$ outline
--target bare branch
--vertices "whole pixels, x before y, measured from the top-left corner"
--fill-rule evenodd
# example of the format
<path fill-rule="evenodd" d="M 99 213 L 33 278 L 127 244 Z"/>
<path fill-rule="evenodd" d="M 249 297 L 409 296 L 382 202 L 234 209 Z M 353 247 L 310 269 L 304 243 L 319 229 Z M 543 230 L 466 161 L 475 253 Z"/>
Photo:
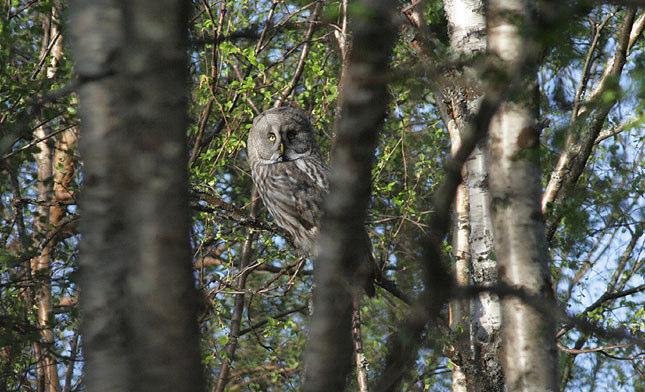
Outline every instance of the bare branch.
<path fill-rule="evenodd" d="M 626 344 L 612 345 L 597 347 L 584 349 L 580 349 L 570 348 L 565 346 L 558 342 L 558 347 L 560 350 L 569 354 L 577 354 L 590 353 L 609 350 L 610 349 L 622 348 L 629 347 L 631 344 Z"/>
<path fill-rule="evenodd" d="M 637 126 L 641 123 L 640 119 L 636 118 L 631 118 L 621 124 L 616 126 L 609 129 L 605 129 L 600 132 L 599 133 L 594 143 L 598 144 L 607 139 L 617 135 L 626 130 L 632 129 L 633 127 Z"/>
<path fill-rule="evenodd" d="M 595 51 L 603 31 L 608 22 L 614 15 L 614 13 L 610 13 L 600 24 L 593 26 L 593 36 L 586 55 L 582 71 L 581 79 L 577 88 L 572 108 L 571 121 L 574 121 L 578 114 L 578 111 L 581 100 L 584 96 L 591 73 L 590 73 Z"/>
<path fill-rule="evenodd" d="M 241 321 L 244 310 L 245 296 L 244 290 L 246 285 L 246 281 L 251 269 L 247 269 L 248 265 L 250 264 L 253 250 L 253 244 L 256 238 L 256 233 L 253 229 L 249 229 L 240 255 L 238 267 L 241 272 L 237 280 L 236 289 L 240 292 L 235 294 L 233 311 L 228 338 L 228 342 L 225 348 L 226 354 L 221 365 L 217 381 L 211 392 L 223 392 L 226 386 L 230 380 L 229 376 L 230 370 L 237 348 L 241 327 Z M 255 220 L 259 207 L 259 196 L 255 188 L 253 188 L 251 209 L 249 215 L 250 219 Z"/>
<path fill-rule="evenodd" d="M 239 332 L 239 336 L 242 336 L 248 333 L 256 330 L 262 327 L 268 323 L 270 319 L 278 320 L 290 315 L 294 313 L 303 313 L 308 309 L 308 305 L 303 305 L 278 313 L 268 318 L 258 322 L 247 328 L 241 329 Z"/>

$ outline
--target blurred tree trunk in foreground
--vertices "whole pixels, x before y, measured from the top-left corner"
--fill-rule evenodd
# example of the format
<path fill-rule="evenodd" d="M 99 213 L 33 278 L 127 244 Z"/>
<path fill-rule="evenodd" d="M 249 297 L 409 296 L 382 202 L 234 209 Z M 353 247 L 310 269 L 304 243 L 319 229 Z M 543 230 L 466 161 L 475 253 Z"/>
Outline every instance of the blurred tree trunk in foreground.
<path fill-rule="evenodd" d="M 79 91 L 83 124 L 80 145 L 85 164 L 85 187 L 82 199 L 81 290 L 82 327 L 87 374 L 85 382 L 88 391 L 200 391 L 203 387 L 198 345 L 195 295 L 190 268 L 188 195 L 185 140 L 187 92 L 186 24 L 189 4 L 180 0 L 142 1 L 79 0 L 72 3 L 70 25 L 77 72 L 81 85 Z"/>
<path fill-rule="evenodd" d="M 305 361 L 306 371 L 303 391 L 337 391 L 344 390 L 351 367 L 352 347 L 352 296 L 356 295 L 356 278 L 360 265 L 362 248 L 356 246 L 364 235 L 364 226 L 371 189 L 371 172 L 374 162 L 374 150 L 377 144 L 377 132 L 382 126 L 388 104 L 387 83 L 388 65 L 394 44 L 395 32 L 393 21 L 394 4 L 388 0 L 364 0 L 356 4 L 355 13 L 348 18 L 352 26 L 352 40 L 347 67 L 344 71 L 340 112 L 336 127 L 336 142 L 332 154 L 330 178 L 330 192 L 325 201 L 320 236 L 320 252 L 314 263 L 314 272 L 313 313 Z"/>

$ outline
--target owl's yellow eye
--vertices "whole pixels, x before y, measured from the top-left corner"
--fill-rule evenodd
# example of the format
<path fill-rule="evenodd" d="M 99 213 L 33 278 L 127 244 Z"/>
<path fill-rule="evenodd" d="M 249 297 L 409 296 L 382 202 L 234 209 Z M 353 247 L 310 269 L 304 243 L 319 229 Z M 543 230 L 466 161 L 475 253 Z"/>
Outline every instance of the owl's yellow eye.
<path fill-rule="evenodd" d="M 273 142 L 277 139 L 276 138 L 275 134 L 271 133 L 269 134 L 268 135 L 268 140 L 272 142 Z"/>

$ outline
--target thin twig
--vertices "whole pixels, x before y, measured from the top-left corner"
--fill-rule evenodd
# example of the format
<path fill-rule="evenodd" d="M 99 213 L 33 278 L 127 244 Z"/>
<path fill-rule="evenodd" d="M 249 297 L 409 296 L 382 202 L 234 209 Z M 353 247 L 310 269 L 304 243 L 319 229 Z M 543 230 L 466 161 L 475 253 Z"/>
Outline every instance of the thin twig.
<path fill-rule="evenodd" d="M 267 324 L 271 320 L 278 320 L 290 315 L 294 313 L 303 313 L 308 309 L 308 305 L 301 305 L 301 306 L 278 313 L 272 316 L 258 322 L 247 328 L 241 329 L 239 332 L 239 336 L 242 336 L 248 333 L 258 329 L 262 327 Z"/>
<path fill-rule="evenodd" d="M 310 47 L 310 41 L 313 35 L 319 14 L 322 7 L 322 2 L 317 2 L 315 7 L 311 15 L 309 25 L 305 34 L 304 43 L 299 60 L 291 80 L 283 89 L 280 94 L 273 107 L 280 107 L 287 98 L 294 90 L 304 70 L 305 63 L 309 53 Z"/>

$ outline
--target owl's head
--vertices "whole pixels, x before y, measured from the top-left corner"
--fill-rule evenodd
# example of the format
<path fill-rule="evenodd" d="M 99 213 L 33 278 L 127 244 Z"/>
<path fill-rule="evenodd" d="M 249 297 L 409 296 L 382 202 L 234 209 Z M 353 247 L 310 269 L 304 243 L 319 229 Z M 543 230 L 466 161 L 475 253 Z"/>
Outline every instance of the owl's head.
<path fill-rule="evenodd" d="M 250 163 L 270 164 L 299 159 L 316 152 L 316 147 L 314 133 L 310 122 L 306 114 L 301 110 L 290 107 L 282 107 L 267 110 L 255 118 L 247 140 L 248 159 Z"/>

